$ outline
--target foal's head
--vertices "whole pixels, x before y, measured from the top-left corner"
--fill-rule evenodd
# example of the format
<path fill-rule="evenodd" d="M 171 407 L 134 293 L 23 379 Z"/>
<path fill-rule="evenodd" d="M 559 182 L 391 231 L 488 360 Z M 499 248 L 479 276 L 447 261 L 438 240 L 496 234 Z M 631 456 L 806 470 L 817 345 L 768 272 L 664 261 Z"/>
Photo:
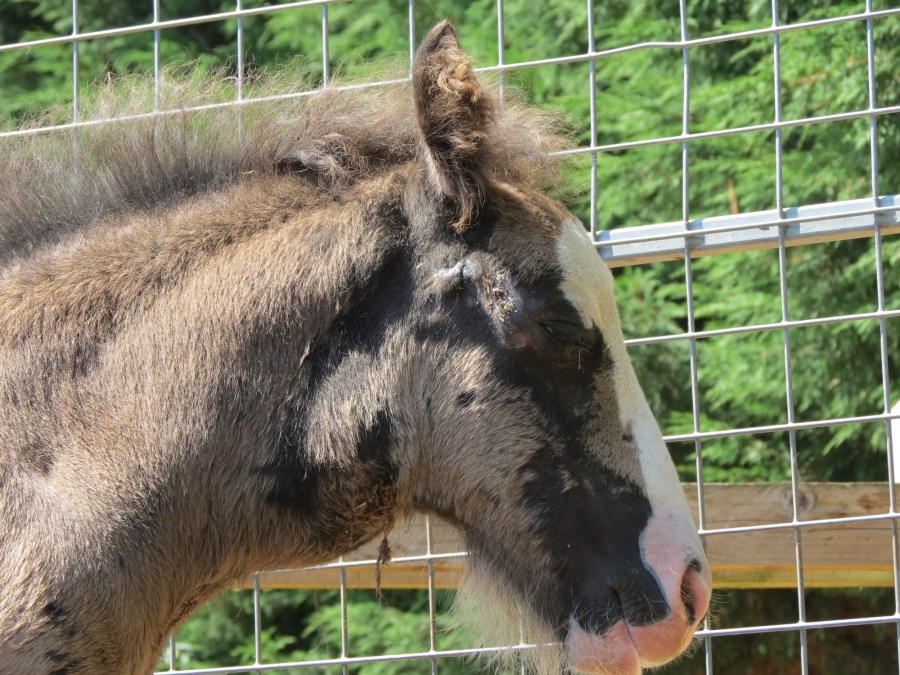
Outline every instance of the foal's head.
<path fill-rule="evenodd" d="M 403 413 L 416 433 L 404 441 L 407 454 L 399 480 L 415 507 L 441 515 L 461 526 L 472 553 L 473 579 L 485 605 L 478 612 L 492 625 L 491 611 L 499 606 L 513 614 L 513 639 L 520 639 L 514 618 L 521 610 L 531 640 L 562 641 L 570 668 L 595 673 L 638 673 L 640 667 L 665 663 L 685 649 L 707 609 L 711 586 L 709 569 L 671 459 L 629 361 L 614 300 L 612 276 L 593 248 L 581 224 L 559 204 L 532 187 L 520 166 L 507 162 L 492 140 L 496 103 L 477 81 L 451 27 L 446 21 L 433 29 L 419 49 L 412 82 L 422 143 L 418 171 L 407 190 L 405 206 L 416 248 L 416 324 L 409 339 L 408 358 L 420 363 L 427 376 L 406 386 Z M 560 668 L 543 661 L 542 669 Z"/>

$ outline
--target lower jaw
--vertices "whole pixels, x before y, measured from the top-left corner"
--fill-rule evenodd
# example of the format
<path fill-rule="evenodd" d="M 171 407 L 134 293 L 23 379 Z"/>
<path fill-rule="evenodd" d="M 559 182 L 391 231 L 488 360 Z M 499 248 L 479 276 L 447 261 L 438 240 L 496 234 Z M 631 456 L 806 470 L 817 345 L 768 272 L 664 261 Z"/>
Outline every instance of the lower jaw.
<path fill-rule="evenodd" d="M 566 651 L 570 666 L 578 672 L 596 675 L 639 675 L 641 671 L 640 659 L 625 622 L 621 620 L 602 636 L 590 635 L 574 622 L 570 627 L 570 631 L 565 643 Z"/>

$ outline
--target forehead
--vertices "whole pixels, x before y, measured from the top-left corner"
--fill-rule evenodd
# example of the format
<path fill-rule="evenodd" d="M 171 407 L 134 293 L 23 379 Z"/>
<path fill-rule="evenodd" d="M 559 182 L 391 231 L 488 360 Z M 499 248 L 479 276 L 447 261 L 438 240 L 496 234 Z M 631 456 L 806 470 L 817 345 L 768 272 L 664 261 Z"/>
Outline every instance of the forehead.
<path fill-rule="evenodd" d="M 561 204 L 533 188 L 509 184 L 499 184 L 494 187 L 487 201 L 486 215 L 492 224 L 489 249 L 514 271 L 520 281 L 531 282 L 559 276 L 562 272 L 557 249 L 561 234 L 563 223 L 574 218 Z"/>
<path fill-rule="evenodd" d="M 586 327 L 596 326 L 602 330 L 617 316 L 615 304 L 612 273 L 603 262 L 591 242 L 589 236 L 579 221 L 570 216 L 561 223 L 556 248 L 557 259 L 563 276 L 561 288 L 566 297 L 579 312 Z"/>
<path fill-rule="evenodd" d="M 595 326 L 606 334 L 617 321 L 612 274 L 599 256 L 582 224 L 560 204 L 536 191 L 505 185 L 491 204 L 495 225 L 491 238 L 491 249 L 516 271 L 521 281 L 555 278 L 560 280 L 560 291 L 579 313 L 586 328 Z"/>

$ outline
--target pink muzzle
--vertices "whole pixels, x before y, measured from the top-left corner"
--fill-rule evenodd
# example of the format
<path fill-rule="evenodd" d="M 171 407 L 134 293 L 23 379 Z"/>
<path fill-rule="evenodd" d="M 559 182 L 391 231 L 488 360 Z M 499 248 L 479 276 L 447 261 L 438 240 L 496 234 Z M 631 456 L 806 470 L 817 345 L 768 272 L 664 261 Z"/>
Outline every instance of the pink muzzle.
<path fill-rule="evenodd" d="M 570 621 L 569 633 L 565 645 L 570 666 L 580 672 L 601 675 L 638 675 L 642 668 L 663 665 L 678 656 L 686 649 L 707 612 L 711 596 L 712 582 L 708 563 L 701 553 L 685 549 L 683 540 L 679 542 L 675 534 L 666 528 L 665 519 L 657 519 L 648 526 L 644 539 L 645 545 L 643 556 L 648 568 L 654 572 L 670 609 L 668 615 L 653 623 L 637 626 L 627 624 L 625 620 L 619 620 L 600 636 L 584 630 L 574 617 Z"/>

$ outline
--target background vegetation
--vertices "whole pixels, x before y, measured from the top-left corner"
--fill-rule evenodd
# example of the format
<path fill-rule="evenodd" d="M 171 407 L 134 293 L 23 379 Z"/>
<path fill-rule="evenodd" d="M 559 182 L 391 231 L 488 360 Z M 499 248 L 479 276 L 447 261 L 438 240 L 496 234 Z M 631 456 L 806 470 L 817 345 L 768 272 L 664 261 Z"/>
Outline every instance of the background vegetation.
<path fill-rule="evenodd" d="M 815 420 L 883 412 L 878 321 L 866 320 L 791 330 L 793 395 L 798 420 Z M 769 331 L 706 339 L 697 344 L 702 430 L 777 424 L 787 421 L 782 332 Z M 858 20 L 781 35 L 781 95 L 785 120 L 868 108 L 865 23 Z M 601 144 L 677 135 L 682 129 L 682 56 L 680 50 L 658 48 L 623 53 L 597 62 L 598 129 Z M 705 45 L 690 50 L 692 132 L 764 123 L 774 118 L 772 36 Z M 872 196 L 868 119 L 859 119 L 796 127 L 784 130 L 784 202 L 790 206 Z M 774 208 L 776 198 L 774 133 L 763 131 L 690 143 L 690 218 Z M 681 144 L 663 144 L 601 154 L 598 159 L 598 223 L 602 229 L 681 220 Z M 790 318 L 809 318 L 876 310 L 874 242 L 863 239 L 789 249 L 787 259 Z M 699 330 L 780 321 L 778 252 L 759 251 L 700 259 L 693 262 L 695 316 Z M 263 660 L 334 657 L 341 652 L 337 592 L 263 591 Z M 368 0 L 329 7 L 331 69 L 353 78 L 371 76 L 373 59 L 407 59 L 407 3 L 396 0 Z M 505 0 L 505 60 L 514 62 L 581 53 L 588 48 L 587 10 L 581 0 Z M 887 479 L 885 424 L 880 423 L 814 429 L 796 433 L 800 473 L 803 480 L 859 481 Z M 73 94 L 71 45 L 0 52 L 0 120 L 8 127 Z M 618 295 L 627 337 L 680 333 L 687 329 L 684 264 L 666 263 L 618 270 Z M 252 597 L 234 590 L 205 608 L 178 633 L 178 666 L 243 664 L 253 660 Z M 367 591 L 350 595 L 351 654 L 425 650 L 428 645 L 427 597 L 421 592 L 392 592 L 381 607 Z M 244 19 L 245 46 L 251 69 L 267 69 L 298 55 L 313 84 L 322 77 L 321 10 L 309 8 Z M 688 344 L 681 341 L 632 348 L 631 354 L 651 404 L 668 435 L 693 430 Z M 810 633 L 811 673 L 897 673 L 896 632 L 892 625 Z M 788 436 L 779 433 L 735 437 L 703 444 L 703 468 L 706 481 L 777 481 L 790 479 Z M 588 64 L 543 65 L 507 76 L 532 103 L 562 113 L 582 146 L 589 143 Z M 643 0 L 607 0 L 595 6 L 597 49 L 679 38 L 678 4 Z M 715 673 L 798 673 L 798 636 L 788 634 L 716 639 L 713 650 Z M 497 63 L 496 0 L 422 1 L 416 4 L 417 37 L 445 15 L 455 20 L 467 49 L 483 64 Z M 162 31 L 162 60 L 203 69 L 235 67 L 237 22 L 233 20 Z M 81 43 L 79 85 L 152 66 L 153 36 L 143 33 Z M 5 0 L 0 7 L 0 44 L 71 33 L 71 3 L 64 0 Z M 770 3 L 759 0 L 689 0 L 688 30 L 692 38 L 771 25 Z M 717 621 L 724 626 L 796 621 L 797 601 L 794 591 L 731 591 L 717 596 Z M 875 20 L 877 105 L 900 104 L 900 15 Z M 827 618 L 894 613 L 892 592 L 807 591 L 806 603 Z M 152 18 L 152 3 L 80 1 L 80 32 L 147 22 Z M 879 194 L 900 194 L 900 115 L 878 119 Z M 792 0 L 781 3 L 781 24 L 864 11 L 862 1 Z M 567 202 L 585 221 L 589 221 L 589 155 L 571 161 Z M 887 308 L 900 308 L 900 240 L 888 236 L 883 246 Z M 233 9 L 223 0 L 162 0 L 163 20 Z M 889 319 L 889 365 L 892 391 L 900 393 L 900 324 Z M 365 674 L 429 672 L 429 663 L 412 661 L 360 667 Z M 695 480 L 695 445 L 691 443 L 671 447 L 684 479 Z M 704 673 L 702 650 L 666 672 Z M 476 663 L 441 660 L 441 673 L 476 672 Z M 441 635 L 440 648 L 459 646 L 462 640 L 452 632 Z"/>

